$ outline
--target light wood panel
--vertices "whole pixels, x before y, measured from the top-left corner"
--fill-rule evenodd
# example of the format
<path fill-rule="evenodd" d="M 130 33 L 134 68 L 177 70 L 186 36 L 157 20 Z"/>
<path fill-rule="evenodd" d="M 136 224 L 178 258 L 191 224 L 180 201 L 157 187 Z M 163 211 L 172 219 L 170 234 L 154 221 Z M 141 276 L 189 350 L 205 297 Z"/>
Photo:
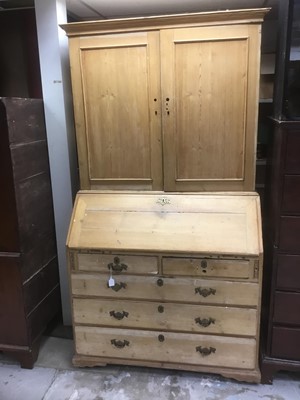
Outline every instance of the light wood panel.
<path fill-rule="evenodd" d="M 82 108 L 79 112 L 74 111 L 77 122 L 77 135 L 79 142 L 79 154 L 81 173 L 81 188 L 123 188 L 156 189 L 162 187 L 161 129 L 160 122 L 160 88 L 158 36 L 158 31 L 149 33 L 110 35 L 102 37 L 93 37 L 81 38 L 77 44 L 71 47 L 71 54 L 76 53 L 71 59 L 73 75 L 73 85 L 78 96 L 74 96 L 75 110 Z"/>
<path fill-rule="evenodd" d="M 224 194 L 165 195 L 126 193 L 119 193 L 116 197 L 115 193 L 78 193 L 68 244 L 70 248 L 91 249 L 110 249 L 116 251 L 122 249 L 133 251 L 174 252 L 195 253 L 231 255 L 255 256 L 262 253 L 262 245 L 260 240 L 261 228 L 259 224 L 257 210 L 259 206 L 259 198 L 257 194 L 230 195 Z"/>
<path fill-rule="evenodd" d="M 256 89 L 258 80 L 249 69 L 257 70 L 258 48 L 253 45 L 253 40 L 257 46 L 258 27 L 250 32 L 248 26 L 240 26 L 226 27 L 214 27 L 165 30 L 161 32 L 162 68 L 163 117 L 164 159 L 164 190 L 254 190 L 256 128 L 258 95 Z"/>

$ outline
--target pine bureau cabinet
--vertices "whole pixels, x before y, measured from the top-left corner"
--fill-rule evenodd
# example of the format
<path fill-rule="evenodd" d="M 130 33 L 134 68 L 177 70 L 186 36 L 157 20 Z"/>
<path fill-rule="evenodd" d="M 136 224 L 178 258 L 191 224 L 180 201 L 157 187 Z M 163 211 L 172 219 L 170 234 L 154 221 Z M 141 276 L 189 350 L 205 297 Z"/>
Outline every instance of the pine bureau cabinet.
<path fill-rule="evenodd" d="M 94 366 L 108 363 L 160 367 L 218 373 L 224 376 L 251 382 L 260 382 L 258 360 L 262 259 L 261 227 L 259 197 L 254 193 L 228 194 L 174 194 L 170 195 L 147 192 L 116 193 L 78 192 L 70 226 L 67 244 L 72 302 L 74 335 L 76 352 L 73 361 L 76 366 Z"/>
<path fill-rule="evenodd" d="M 260 57 L 261 24 L 267 9 L 228 11 L 74 23 L 62 25 L 69 38 L 70 58 L 81 189 L 192 191 L 229 191 L 254 190 Z"/>

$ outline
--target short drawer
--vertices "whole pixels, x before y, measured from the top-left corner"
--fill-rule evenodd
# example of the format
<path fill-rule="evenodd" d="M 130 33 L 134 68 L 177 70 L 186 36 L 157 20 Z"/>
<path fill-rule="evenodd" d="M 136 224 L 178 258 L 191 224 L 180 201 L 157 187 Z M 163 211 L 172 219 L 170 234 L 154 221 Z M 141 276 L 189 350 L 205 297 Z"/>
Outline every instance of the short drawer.
<path fill-rule="evenodd" d="M 254 369 L 256 365 L 256 343 L 255 339 L 232 337 L 213 336 L 197 334 L 171 333 L 164 333 L 152 331 L 116 329 L 92 327 L 75 326 L 76 348 L 77 353 L 82 355 L 137 360 L 144 360 L 158 362 L 180 363 L 190 365 L 199 365 L 225 367 L 248 369 Z"/>
<path fill-rule="evenodd" d="M 188 276 L 218 277 L 231 278 L 237 278 L 248 279 L 254 277 L 254 260 L 239 260 L 200 258 L 163 257 L 162 262 L 163 274 L 167 275 Z"/>
<path fill-rule="evenodd" d="M 154 256 L 142 256 L 115 254 L 110 254 L 110 255 L 99 253 L 78 253 L 77 258 L 77 263 L 79 272 L 80 271 L 107 273 L 111 270 L 115 274 L 121 273 L 136 274 L 158 274 L 158 258 Z"/>
<path fill-rule="evenodd" d="M 273 327 L 272 340 L 272 345 L 271 356 L 278 358 L 288 359 L 295 360 L 300 360 L 300 345 L 299 347 L 300 339 L 300 328 Z"/>
<path fill-rule="evenodd" d="M 286 173 L 295 174 L 300 174 L 300 160 L 299 156 L 300 140 L 300 134 L 299 130 L 295 130 L 297 131 L 289 131 L 287 135 L 286 155 L 285 156 L 285 171 Z"/>
<path fill-rule="evenodd" d="M 107 283 L 108 279 L 104 275 L 98 274 L 72 274 L 72 294 L 76 296 L 94 296 L 117 299 L 139 299 L 150 300 L 184 302 L 200 304 L 208 304 L 252 306 L 257 306 L 259 297 L 259 287 L 257 283 L 209 280 L 180 278 L 167 278 L 132 276 L 120 276 L 115 278 L 115 287 L 108 287 Z"/>
<path fill-rule="evenodd" d="M 274 298 L 274 306 L 273 321 L 277 323 L 288 324 L 296 324 L 300 325 L 300 293 L 289 293 L 276 291 Z"/>
<path fill-rule="evenodd" d="M 73 315 L 75 324 L 80 324 L 129 328 L 149 329 L 204 333 L 249 336 L 256 336 L 257 324 L 257 311 L 253 309 L 227 307 L 205 306 L 152 302 L 141 302 L 125 300 L 81 299 L 73 298 Z"/>
<path fill-rule="evenodd" d="M 300 245 L 299 247 L 300 239 L 300 217 L 285 216 L 280 217 L 280 229 L 279 248 L 281 251 L 285 251 L 294 253 L 299 254 L 300 252 Z"/>
<path fill-rule="evenodd" d="M 278 289 L 283 289 L 300 290 L 300 256 L 296 255 L 278 255 L 277 268 L 277 276 L 276 285 Z"/>
<path fill-rule="evenodd" d="M 283 213 L 300 213 L 300 175 L 286 175 L 284 178 L 284 184 L 283 193 L 282 204 L 281 208 Z"/>

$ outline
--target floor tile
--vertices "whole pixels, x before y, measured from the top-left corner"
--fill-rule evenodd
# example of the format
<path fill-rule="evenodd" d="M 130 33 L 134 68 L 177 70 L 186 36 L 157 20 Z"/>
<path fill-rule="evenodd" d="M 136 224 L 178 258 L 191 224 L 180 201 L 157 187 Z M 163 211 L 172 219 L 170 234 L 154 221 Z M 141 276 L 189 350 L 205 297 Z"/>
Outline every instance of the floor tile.
<path fill-rule="evenodd" d="M 56 377 L 57 372 L 55 369 L 45 368 L 35 368 L 31 370 L 22 369 L 17 365 L 7 365 L 0 363 L 0 400 L 42 400 L 50 386 L 51 386 Z"/>

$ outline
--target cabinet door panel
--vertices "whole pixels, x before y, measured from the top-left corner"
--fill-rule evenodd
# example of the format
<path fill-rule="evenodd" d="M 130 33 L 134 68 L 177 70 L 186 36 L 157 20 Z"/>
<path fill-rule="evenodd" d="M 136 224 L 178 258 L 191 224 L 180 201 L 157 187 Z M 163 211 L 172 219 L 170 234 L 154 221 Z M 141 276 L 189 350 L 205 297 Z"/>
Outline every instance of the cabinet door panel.
<path fill-rule="evenodd" d="M 160 138 L 161 133 L 160 118 L 158 42 L 158 32 L 148 33 L 109 35 L 99 37 L 80 38 L 80 48 L 77 60 L 81 73 L 73 76 L 75 90 L 74 101 L 81 110 L 81 116 L 77 117 L 77 130 L 78 138 L 81 142 L 79 156 L 82 188 L 122 189 L 126 188 L 147 189 L 162 189 L 161 147 Z M 83 138 L 78 136 L 84 136 L 86 143 L 81 143 Z M 78 91 L 82 91 L 81 95 L 76 95 Z"/>
<path fill-rule="evenodd" d="M 258 32 L 254 27 L 237 26 L 233 27 L 208 27 L 167 30 L 161 32 L 162 73 L 164 154 L 165 190 L 232 190 L 253 189 L 255 136 L 256 136 L 258 74 L 257 73 L 258 57 L 257 50 Z"/>

